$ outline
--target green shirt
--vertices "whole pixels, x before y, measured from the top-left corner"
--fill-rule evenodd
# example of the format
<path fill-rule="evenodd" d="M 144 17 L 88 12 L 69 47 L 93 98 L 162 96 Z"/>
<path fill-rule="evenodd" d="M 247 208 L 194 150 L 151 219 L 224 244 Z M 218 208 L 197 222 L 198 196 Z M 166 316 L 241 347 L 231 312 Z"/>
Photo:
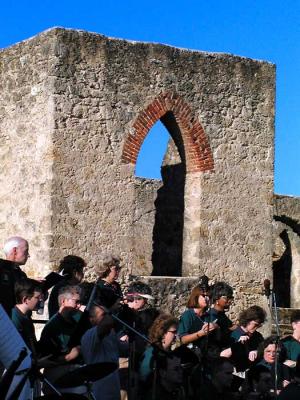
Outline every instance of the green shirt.
<path fill-rule="evenodd" d="M 296 340 L 292 335 L 286 337 L 281 341 L 287 353 L 287 359 L 294 361 L 297 361 L 297 358 L 300 354 L 300 342 Z"/>
<path fill-rule="evenodd" d="M 37 341 L 36 339 L 34 326 L 31 317 L 31 313 L 29 314 L 25 314 L 20 311 L 16 306 L 12 310 L 12 321 L 16 327 L 16 328 L 22 337 L 24 341 L 27 346 L 32 352 L 34 354 L 36 354 L 37 350 Z"/>
<path fill-rule="evenodd" d="M 55 355 L 59 355 L 68 353 L 71 349 L 69 347 L 69 342 L 71 337 L 74 333 L 81 315 L 81 311 L 76 311 L 72 316 L 70 320 L 63 318 L 60 313 L 55 314 L 47 323 L 44 328 L 41 335 L 40 344 L 40 349 L 43 355 L 47 355 L 51 354 Z"/>

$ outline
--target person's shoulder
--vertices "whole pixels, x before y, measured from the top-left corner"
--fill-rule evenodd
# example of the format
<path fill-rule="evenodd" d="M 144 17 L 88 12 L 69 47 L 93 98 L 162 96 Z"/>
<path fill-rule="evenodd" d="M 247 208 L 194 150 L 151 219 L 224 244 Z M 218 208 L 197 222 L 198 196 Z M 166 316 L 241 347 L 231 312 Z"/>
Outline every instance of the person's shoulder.
<path fill-rule="evenodd" d="M 102 279 L 98 280 L 98 284 L 97 282 L 98 287 L 103 288 L 103 287 L 107 287 L 108 285 L 108 284 L 105 280 Z"/>
<path fill-rule="evenodd" d="M 292 335 L 288 335 L 283 338 L 281 340 L 282 343 L 285 344 L 295 341 L 296 341 L 293 337 Z"/>
<path fill-rule="evenodd" d="M 240 326 L 237 326 L 231 333 L 231 337 L 236 340 L 237 340 L 244 334 L 245 334 Z"/>
<path fill-rule="evenodd" d="M 180 318 L 182 319 L 189 318 L 193 317 L 195 314 L 192 308 L 187 308 L 182 314 Z"/>
<path fill-rule="evenodd" d="M 52 316 L 48 321 L 45 326 L 44 329 L 50 329 L 58 325 L 63 321 L 63 317 L 58 312 Z"/>
<path fill-rule="evenodd" d="M 11 318 L 14 323 L 14 324 L 19 323 L 20 323 L 21 320 L 24 319 L 24 314 L 22 313 L 21 312 L 17 307 L 14 307 L 12 310 L 11 314 Z"/>
<path fill-rule="evenodd" d="M 12 275 L 15 264 L 11 261 L 5 259 L 1 259 L 0 257 L 0 273 L 6 271 L 4 272 L 11 273 Z"/>
<path fill-rule="evenodd" d="M 90 342 L 91 339 L 97 337 L 97 326 L 94 326 L 87 330 L 86 331 L 82 336 L 81 340 L 82 344 L 84 342 Z"/>

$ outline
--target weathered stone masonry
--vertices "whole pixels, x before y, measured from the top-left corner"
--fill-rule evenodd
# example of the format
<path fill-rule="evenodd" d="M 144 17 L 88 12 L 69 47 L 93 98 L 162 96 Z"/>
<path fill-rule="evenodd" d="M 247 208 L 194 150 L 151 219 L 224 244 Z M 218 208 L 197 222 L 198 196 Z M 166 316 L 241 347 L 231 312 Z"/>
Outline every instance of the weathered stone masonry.
<path fill-rule="evenodd" d="M 112 39 L 92 33 L 55 28 L 2 51 L 0 55 L 0 124 L 1 154 L 0 189 L 0 241 L 15 233 L 29 238 L 32 256 L 27 268 L 41 276 L 64 255 L 72 253 L 85 257 L 90 267 L 98 263 L 102 252 L 118 252 L 123 258 L 127 275 L 179 275 L 190 278 L 205 273 L 213 279 L 225 279 L 238 289 L 236 296 L 241 307 L 257 302 L 262 305 L 261 282 L 272 275 L 273 159 L 274 115 L 274 66 L 268 63 L 229 55 L 184 50 L 156 44 L 140 43 Z M 135 177 L 134 166 L 139 149 L 149 129 L 159 119 L 164 123 L 173 140 L 164 164 L 165 182 L 146 181 Z M 153 269 L 152 257 L 164 258 L 164 262 Z M 154 233 L 158 239 L 155 251 L 150 247 Z M 172 243 L 170 232 L 176 230 L 177 239 Z M 172 218 L 181 209 L 180 222 Z M 161 232 L 161 225 L 169 228 L 167 235 Z M 172 202 L 180 193 L 181 203 Z M 174 269 L 173 260 L 181 258 Z M 176 253 L 180 240 L 182 248 Z M 162 207 L 158 213 L 155 206 Z M 180 190 L 173 191 L 177 184 Z"/>

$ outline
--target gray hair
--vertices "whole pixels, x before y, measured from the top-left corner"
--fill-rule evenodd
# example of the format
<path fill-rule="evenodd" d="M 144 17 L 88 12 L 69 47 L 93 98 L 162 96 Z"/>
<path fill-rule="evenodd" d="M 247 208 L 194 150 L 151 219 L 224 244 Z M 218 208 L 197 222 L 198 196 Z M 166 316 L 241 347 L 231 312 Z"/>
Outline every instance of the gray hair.
<path fill-rule="evenodd" d="M 58 298 L 58 302 L 60 306 L 61 305 L 63 300 L 66 299 L 70 298 L 74 295 L 79 295 L 80 297 L 82 293 L 82 289 L 77 285 L 72 285 L 74 286 L 68 285 L 63 287 L 59 290 Z"/>
<path fill-rule="evenodd" d="M 8 256 L 11 252 L 13 249 L 18 247 L 24 242 L 28 243 L 27 242 L 27 240 L 21 237 L 17 236 L 13 236 L 8 239 L 7 240 L 4 244 L 3 250 L 5 255 Z"/>

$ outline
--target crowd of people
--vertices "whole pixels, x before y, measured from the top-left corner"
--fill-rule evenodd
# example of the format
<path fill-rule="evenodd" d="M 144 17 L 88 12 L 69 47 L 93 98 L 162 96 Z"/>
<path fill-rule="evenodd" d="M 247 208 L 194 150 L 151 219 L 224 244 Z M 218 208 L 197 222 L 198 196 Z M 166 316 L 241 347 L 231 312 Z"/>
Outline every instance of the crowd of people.
<path fill-rule="evenodd" d="M 164 399 L 194 400 L 237 399 L 245 400 L 278 398 L 292 400 L 300 397 L 300 311 L 295 311 L 291 318 L 292 334 L 282 338 L 275 336 L 264 338 L 258 330 L 266 320 L 266 311 L 255 304 L 245 310 L 233 321 L 226 314 L 234 299 L 232 286 L 225 282 L 210 283 L 208 278 L 203 276 L 189 294 L 186 309 L 179 318 L 154 307 L 155 302 L 150 286 L 140 281 L 132 282 L 123 292 L 117 280 L 121 269 L 120 258 L 110 255 L 97 270 L 98 279 L 88 293 L 84 293 L 82 285 L 86 263 L 80 256 L 68 255 L 61 260 L 56 284 L 49 291 L 45 281 L 29 279 L 20 267 L 25 264 L 29 256 L 29 244 L 24 238 L 12 237 L 6 242 L 4 248 L 6 260 L 0 260 L 0 302 L 22 337 L 38 367 L 43 370 L 43 384 L 41 388 L 45 396 L 53 394 L 53 386 L 61 393 L 73 394 L 74 398 L 94 398 L 98 400 L 142 400 Z M 47 299 L 49 318 L 37 340 L 31 314 Z"/>

